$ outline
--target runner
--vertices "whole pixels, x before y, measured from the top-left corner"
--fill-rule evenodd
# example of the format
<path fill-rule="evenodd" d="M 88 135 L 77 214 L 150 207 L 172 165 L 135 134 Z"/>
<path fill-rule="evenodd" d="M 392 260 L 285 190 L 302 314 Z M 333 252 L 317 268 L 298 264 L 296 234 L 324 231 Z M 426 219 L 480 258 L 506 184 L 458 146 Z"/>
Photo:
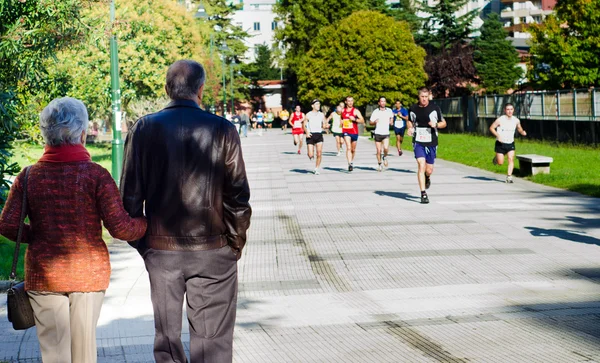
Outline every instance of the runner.
<path fill-rule="evenodd" d="M 284 134 L 287 128 L 288 120 L 290 115 L 288 111 L 286 109 L 282 109 L 279 114 L 279 117 L 281 121 L 281 127 L 284 132 Z"/>
<path fill-rule="evenodd" d="M 342 122 L 341 115 L 344 108 L 344 102 L 341 102 L 336 108 L 329 116 L 326 121 L 327 124 L 331 123 L 330 128 L 336 141 L 337 156 L 341 156 L 341 149 L 344 142 L 342 130 Z"/>
<path fill-rule="evenodd" d="M 354 97 L 348 96 L 345 102 L 346 107 L 342 112 L 342 127 L 344 139 L 346 146 L 346 155 L 348 163 L 348 170 L 349 172 L 353 171 L 353 162 L 356 152 L 356 148 L 359 134 L 358 127 L 358 123 L 365 123 L 364 119 L 360 111 L 354 108 Z"/>
<path fill-rule="evenodd" d="M 311 102 L 312 109 L 313 110 L 306 114 L 304 121 L 304 128 L 306 135 L 306 141 L 309 160 L 313 161 L 315 149 L 316 147 L 316 166 L 313 172 L 316 176 L 320 174 L 319 170 L 322 158 L 323 136 L 322 134 L 323 128 L 328 128 L 324 115 L 320 110 L 320 101 L 316 99 Z"/>
<path fill-rule="evenodd" d="M 259 131 L 259 135 L 262 136 L 262 129 L 265 128 L 264 117 L 264 115 L 260 107 L 256 113 L 257 125 Z"/>
<path fill-rule="evenodd" d="M 494 165 L 503 165 L 505 154 L 508 158 L 508 167 L 506 183 L 513 183 L 512 173 L 514 169 L 515 146 L 514 139 L 516 129 L 523 136 L 527 135 L 526 131 L 522 128 L 519 118 L 513 117 L 514 111 L 514 106 L 510 103 L 505 104 L 505 114 L 497 119 L 490 127 L 490 132 L 496 137 L 495 150 L 496 155 L 494 157 L 492 161 Z"/>
<path fill-rule="evenodd" d="M 400 100 L 395 101 L 395 108 L 393 109 L 394 117 L 394 130 L 396 137 L 396 146 L 398 151 L 398 155 L 401 157 L 403 153 L 401 148 L 406 128 L 406 121 L 408 121 L 408 109 L 404 108 Z"/>
<path fill-rule="evenodd" d="M 265 122 L 268 129 L 270 129 L 272 128 L 272 124 L 274 120 L 275 119 L 274 114 L 271 109 L 270 108 L 266 114 Z"/>
<path fill-rule="evenodd" d="M 377 170 L 380 172 L 383 171 L 383 166 L 388 167 L 388 161 L 387 159 L 389 148 L 390 126 L 393 124 L 394 114 L 392 110 L 386 107 L 386 97 L 380 97 L 378 102 L 379 108 L 373 111 L 370 118 L 370 125 L 376 125 L 374 136 L 376 148 L 376 153 L 378 164 Z"/>
<path fill-rule="evenodd" d="M 301 106 L 297 105 L 295 108 L 295 112 L 293 113 L 289 122 L 292 127 L 292 132 L 294 141 L 294 145 L 298 145 L 298 154 L 301 154 L 301 150 L 303 142 L 302 135 L 304 134 L 303 127 L 303 123 L 305 120 L 305 114 L 301 110 Z"/>
<path fill-rule="evenodd" d="M 430 203 L 426 191 L 430 186 L 431 182 L 430 178 L 433 172 L 438 143 L 438 129 L 446 128 L 447 124 L 442 115 L 441 110 L 438 106 L 429 102 L 430 92 L 427 88 L 421 88 L 418 94 L 419 100 L 418 104 L 412 106 L 409 111 L 408 131 L 408 135 L 413 137 L 413 145 L 415 157 L 418 165 L 418 181 L 421 192 L 421 203 L 425 204 Z"/>

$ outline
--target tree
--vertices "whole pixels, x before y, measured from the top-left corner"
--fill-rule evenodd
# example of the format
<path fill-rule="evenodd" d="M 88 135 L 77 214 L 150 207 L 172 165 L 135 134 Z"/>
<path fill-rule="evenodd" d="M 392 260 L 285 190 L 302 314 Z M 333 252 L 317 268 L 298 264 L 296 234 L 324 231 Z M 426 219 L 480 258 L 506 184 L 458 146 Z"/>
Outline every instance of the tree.
<path fill-rule="evenodd" d="M 600 0 L 570 0 L 572 1 L 558 1 L 553 15 L 549 15 L 542 24 L 530 26 L 529 30 L 532 36 L 530 51 L 531 55 L 528 73 L 528 78 L 535 84 L 542 87 L 555 88 L 570 88 L 596 86 L 600 84 L 600 27 Z"/>
<path fill-rule="evenodd" d="M 417 14 L 417 9 L 413 4 L 413 0 L 399 0 L 398 3 L 392 3 L 390 6 L 390 14 L 397 20 L 401 21 L 405 21 L 408 23 L 411 30 L 414 34 L 418 31 L 421 26 L 422 20 Z"/>
<path fill-rule="evenodd" d="M 470 94 L 472 88 L 471 84 L 476 78 L 476 71 L 473 61 L 473 50 L 471 46 L 456 43 L 452 48 L 441 53 L 427 56 L 425 68 L 428 78 L 427 86 L 432 90 L 434 97 L 441 98 Z"/>
<path fill-rule="evenodd" d="M 12 143 L 20 128 L 15 118 L 23 111 L 24 97 L 22 91 L 34 91 L 46 76 L 46 60 L 54 55 L 58 49 L 77 43 L 86 32 L 86 26 L 80 20 L 80 11 L 87 2 L 76 0 L 68 0 L 53 2 L 37 0 L 20 1 L 0 0 L 0 176 L 0 207 L 4 205 L 5 198 L 10 185 L 6 179 L 20 170 L 18 164 L 10 163 Z"/>
<path fill-rule="evenodd" d="M 228 58 L 228 62 L 235 58 L 236 64 L 240 64 L 248 47 L 243 42 L 249 35 L 246 31 L 232 22 L 231 17 L 235 11 L 240 10 L 243 5 L 239 4 L 235 4 L 230 0 L 206 0 L 202 3 L 206 4 L 206 10 L 209 17 L 209 23 L 216 31 L 212 35 L 213 46 Z M 226 50 L 222 49 L 226 47 Z"/>
<path fill-rule="evenodd" d="M 492 13 L 486 20 L 482 26 L 480 36 L 476 38 L 473 45 L 475 49 L 474 55 L 475 67 L 482 86 L 488 93 L 503 93 L 514 86 L 517 81 L 522 77 L 522 70 L 518 65 L 519 61 L 519 57 L 518 53 L 512 45 L 511 41 L 506 39 L 507 34 L 503 27 L 498 14 Z"/>
<path fill-rule="evenodd" d="M 256 47 L 257 53 L 255 61 L 247 66 L 245 71 L 245 75 L 252 81 L 265 80 L 272 80 L 280 78 L 280 69 L 273 67 L 273 60 L 272 53 L 269 47 L 263 44 Z"/>
<path fill-rule="evenodd" d="M 116 15 L 117 23 L 115 30 L 118 36 L 122 101 L 124 110 L 128 111 L 129 104 L 133 101 L 157 98 L 164 95 L 165 76 L 167 67 L 175 61 L 184 58 L 194 59 L 204 64 L 208 72 L 206 99 L 215 99 L 220 88 L 221 65 L 215 53 L 214 59 L 210 59 L 204 44 L 210 30 L 208 25 L 200 23 L 185 8 L 170 0 L 155 0 L 151 3 L 143 0 L 131 0 L 126 4 L 117 1 Z M 110 62 L 108 38 L 104 35 L 109 32 L 108 3 L 102 3 L 83 11 L 83 20 L 94 25 L 95 31 L 79 46 L 62 51 L 57 54 L 58 62 L 51 60 L 46 61 L 47 77 L 35 91 L 29 93 L 26 111 L 19 116 L 19 123 L 32 126 L 27 127 L 29 137 L 36 138 L 37 134 L 37 116 L 43 107 L 53 98 L 66 95 L 81 99 L 87 106 L 91 119 L 109 120 L 110 112 Z"/>
<path fill-rule="evenodd" d="M 456 43 L 461 43 L 468 39 L 472 29 L 472 23 L 477 14 L 477 10 L 470 11 L 461 16 L 454 15 L 467 5 L 470 0 L 440 0 L 435 5 L 431 6 L 424 2 L 420 10 L 430 15 L 424 23 L 421 31 L 417 37 L 417 42 L 427 50 L 429 54 L 438 54 L 454 47 Z"/>
<path fill-rule="evenodd" d="M 367 10 L 388 11 L 388 6 L 385 0 L 281 0 L 274 6 L 274 10 L 278 16 L 278 20 L 283 21 L 286 25 L 275 30 L 275 38 L 286 50 L 286 65 L 292 72 L 296 72 L 304 55 L 311 48 L 311 44 L 317 37 L 322 28 L 335 23 L 356 11 Z"/>
<path fill-rule="evenodd" d="M 320 98 L 324 103 L 335 104 L 349 95 L 354 96 L 356 105 L 360 107 L 376 101 L 381 95 L 391 100 L 399 99 L 408 105 L 416 100 L 418 88 L 424 85 L 427 77 L 423 69 L 425 55 L 425 51 L 416 45 L 407 23 L 396 21 L 391 17 L 375 11 L 359 11 L 335 24 L 323 28 L 314 40 L 312 47 L 298 71 L 300 101 L 307 103 L 314 98 Z"/>

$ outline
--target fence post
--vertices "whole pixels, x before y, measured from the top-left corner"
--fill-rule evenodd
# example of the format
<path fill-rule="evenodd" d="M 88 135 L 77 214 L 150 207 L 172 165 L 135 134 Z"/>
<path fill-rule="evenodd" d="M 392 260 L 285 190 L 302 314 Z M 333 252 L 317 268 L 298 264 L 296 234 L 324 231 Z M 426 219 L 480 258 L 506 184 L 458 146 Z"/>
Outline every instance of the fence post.
<path fill-rule="evenodd" d="M 573 104 L 573 119 L 574 117 L 573 124 L 573 144 L 576 144 L 576 132 L 577 112 L 577 94 L 576 89 L 573 89 L 573 100 L 572 98 Z"/>
<path fill-rule="evenodd" d="M 543 125 L 545 121 L 545 92 L 541 92 L 541 115 L 542 117 L 540 123 L 540 133 L 542 141 L 544 140 Z"/>
<path fill-rule="evenodd" d="M 592 88 L 591 95 L 591 100 L 592 104 L 591 105 L 591 127 L 592 141 L 594 146 L 596 146 L 596 135 L 595 131 L 596 115 L 596 96 L 595 88 Z"/>
<path fill-rule="evenodd" d="M 560 110 L 560 91 L 557 90 L 556 93 L 556 123 L 555 121 L 556 127 L 556 141 L 558 144 L 559 138 L 559 128 Z"/>

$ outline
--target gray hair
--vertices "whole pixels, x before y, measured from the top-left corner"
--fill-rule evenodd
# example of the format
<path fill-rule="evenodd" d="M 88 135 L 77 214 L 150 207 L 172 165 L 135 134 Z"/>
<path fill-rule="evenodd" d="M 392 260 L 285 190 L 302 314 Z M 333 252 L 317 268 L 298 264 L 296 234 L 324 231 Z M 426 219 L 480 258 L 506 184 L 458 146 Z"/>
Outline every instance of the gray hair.
<path fill-rule="evenodd" d="M 172 64 L 167 71 L 166 82 L 166 91 L 169 97 L 174 100 L 179 99 L 194 99 L 197 95 L 200 88 L 205 84 L 206 74 L 203 66 L 197 62 L 192 60 L 179 60 Z"/>
<path fill-rule="evenodd" d="M 66 144 L 74 145 L 81 144 L 81 137 L 83 132 L 87 130 L 89 122 L 87 110 L 83 102 L 77 99 L 68 97 L 53 99 L 43 110 L 40 115 L 40 127 L 42 135 L 47 145 L 52 146 L 60 146 Z"/>

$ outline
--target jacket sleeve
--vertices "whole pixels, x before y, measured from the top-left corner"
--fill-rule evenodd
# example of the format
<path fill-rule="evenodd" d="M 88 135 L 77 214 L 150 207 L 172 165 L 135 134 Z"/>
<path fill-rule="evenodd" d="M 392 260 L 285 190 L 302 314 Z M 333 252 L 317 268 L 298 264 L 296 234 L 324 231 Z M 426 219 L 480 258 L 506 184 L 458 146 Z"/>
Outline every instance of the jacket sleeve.
<path fill-rule="evenodd" d="M 120 181 L 120 191 L 123 205 L 126 212 L 133 217 L 140 217 L 144 216 L 144 205 L 145 197 L 143 185 L 142 163 L 141 156 L 140 134 L 143 123 L 143 119 L 137 122 L 129 131 L 127 135 L 124 147 L 124 152 L 122 174 Z M 143 236 L 128 240 L 132 246 L 138 248 L 138 242 Z"/>
<path fill-rule="evenodd" d="M 116 184 L 108 172 L 109 171 L 103 170 L 97 187 L 96 198 L 102 221 L 112 237 L 122 240 L 128 241 L 137 240 L 143 237 L 147 228 L 147 222 L 145 217 L 132 218 L 125 210 Z"/>
<path fill-rule="evenodd" d="M 227 237 L 230 247 L 236 251 L 239 259 L 243 248 L 246 242 L 246 232 L 250 225 L 250 220 L 252 212 L 249 202 L 250 196 L 249 184 L 247 179 L 245 165 L 243 158 L 240 139 L 238 134 L 232 125 L 227 125 L 225 133 L 225 180 L 223 200 L 224 214 L 224 219 L 227 229 Z"/>
<path fill-rule="evenodd" d="M 25 176 L 25 169 L 16 178 L 10 190 L 8 198 L 0 216 L 0 234 L 8 239 L 16 242 L 20 221 L 23 197 L 23 180 Z M 28 239 L 30 228 L 30 224 L 24 224 L 22 239 L 22 243 L 28 243 Z"/>

